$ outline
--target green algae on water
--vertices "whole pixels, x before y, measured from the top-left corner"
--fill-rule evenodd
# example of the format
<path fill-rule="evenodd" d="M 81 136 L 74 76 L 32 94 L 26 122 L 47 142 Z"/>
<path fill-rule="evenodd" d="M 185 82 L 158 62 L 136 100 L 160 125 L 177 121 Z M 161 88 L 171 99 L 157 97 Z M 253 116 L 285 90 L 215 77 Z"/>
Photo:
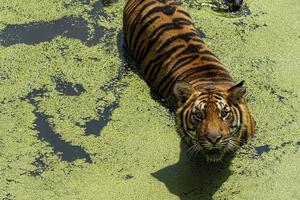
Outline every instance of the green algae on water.
<path fill-rule="evenodd" d="M 198 1 L 183 1 L 192 17 L 196 27 L 202 30 L 205 35 L 205 41 L 219 57 L 236 81 L 245 80 L 247 87 L 247 98 L 257 125 L 256 137 L 251 143 L 238 151 L 234 157 L 229 157 L 221 163 L 213 165 L 189 158 L 183 145 L 177 135 L 173 113 L 154 98 L 150 88 L 134 70 L 134 64 L 127 62 L 122 43 L 122 10 L 125 0 L 107 2 L 67 0 L 61 1 L 12 1 L 0 0 L 0 7 L 0 114 L 0 198 L 5 199 L 186 199 L 296 199 L 299 195 L 300 178 L 299 173 L 300 116 L 299 99 L 300 92 L 299 71 L 299 30 L 299 2 L 291 1 L 254 0 L 246 4 L 252 14 L 227 17 L 210 9 L 197 6 Z M 49 133 L 36 124 L 38 117 L 37 112 L 42 113 L 50 130 L 50 139 L 44 136 Z M 57 143 L 76 149 L 72 154 L 72 159 L 65 159 L 65 148 L 56 148 Z M 55 32 L 51 37 L 40 39 L 40 35 L 35 37 L 37 28 L 45 33 Z M 35 42 L 26 42 L 26 37 L 34 38 Z M 29 29 L 33 35 L 25 35 Z M 56 25 L 62 22 L 68 26 Z M 33 93 L 42 90 L 43 94 Z M 14 33 L 16 37 L 12 37 L 9 33 Z M 57 139 L 53 141 L 53 133 Z"/>

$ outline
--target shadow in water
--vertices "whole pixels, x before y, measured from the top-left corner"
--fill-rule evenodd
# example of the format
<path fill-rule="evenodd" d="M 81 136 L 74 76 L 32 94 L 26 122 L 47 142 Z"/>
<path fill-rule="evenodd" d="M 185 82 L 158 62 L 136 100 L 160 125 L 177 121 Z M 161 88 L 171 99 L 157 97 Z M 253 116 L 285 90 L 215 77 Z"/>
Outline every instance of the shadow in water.
<path fill-rule="evenodd" d="M 173 194 L 177 196 L 182 200 L 210 200 L 214 194 L 228 178 L 231 174 L 231 171 L 229 170 L 229 166 L 233 156 L 229 154 L 230 155 L 225 156 L 222 162 L 218 163 L 208 163 L 201 155 L 193 159 L 189 158 L 189 154 L 187 152 L 187 148 L 183 141 L 181 144 L 181 149 L 179 161 L 175 164 L 162 169 L 152 174 L 155 178 L 164 183 L 168 190 Z"/>

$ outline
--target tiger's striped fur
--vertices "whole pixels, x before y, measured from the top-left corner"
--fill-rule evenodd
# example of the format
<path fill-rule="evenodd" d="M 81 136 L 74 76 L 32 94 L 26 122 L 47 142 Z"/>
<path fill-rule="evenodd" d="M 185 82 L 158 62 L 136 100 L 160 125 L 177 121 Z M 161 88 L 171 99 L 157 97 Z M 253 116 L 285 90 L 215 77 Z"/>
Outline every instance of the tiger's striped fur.
<path fill-rule="evenodd" d="M 236 85 L 226 69 L 219 60 L 206 45 L 201 38 L 198 31 L 193 24 L 190 16 L 176 0 L 128 0 L 124 8 L 123 27 L 125 44 L 129 53 L 136 61 L 140 71 L 150 85 L 154 87 L 164 97 L 169 97 L 174 96 L 178 100 L 177 119 L 178 125 L 181 131 L 181 136 L 187 140 L 193 142 L 192 151 L 196 151 L 200 150 L 212 160 L 219 160 L 228 149 L 234 149 L 240 145 L 242 137 L 252 138 L 254 130 L 254 123 L 247 107 L 246 102 L 243 96 L 245 89 L 241 84 Z M 230 120 L 220 117 L 220 113 L 224 111 L 225 107 L 230 115 Z M 195 113 L 199 115 L 199 119 L 195 120 Z M 232 136 L 234 132 L 238 132 L 237 136 Z"/>

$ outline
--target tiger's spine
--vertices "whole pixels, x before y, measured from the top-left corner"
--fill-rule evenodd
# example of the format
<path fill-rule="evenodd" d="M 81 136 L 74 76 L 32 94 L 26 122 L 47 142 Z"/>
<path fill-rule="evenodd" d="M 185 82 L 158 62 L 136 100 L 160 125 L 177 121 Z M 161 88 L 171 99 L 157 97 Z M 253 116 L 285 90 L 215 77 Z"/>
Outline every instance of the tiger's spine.
<path fill-rule="evenodd" d="M 140 71 L 147 81 L 154 87 L 165 97 L 171 94 L 173 86 L 177 80 L 183 80 L 190 83 L 195 88 L 199 88 L 211 84 L 232 84 L 233 81 L 229 74 L 217 58 L 202 40 L 198 31 L 193 24 L 190 16 L 183 8 L 180 4 L 173 0 L 129 0 L 125 7 L 124 13 L 123 26 L 125 37 L 125 43 L 130 54 L 136 61 Z"/>

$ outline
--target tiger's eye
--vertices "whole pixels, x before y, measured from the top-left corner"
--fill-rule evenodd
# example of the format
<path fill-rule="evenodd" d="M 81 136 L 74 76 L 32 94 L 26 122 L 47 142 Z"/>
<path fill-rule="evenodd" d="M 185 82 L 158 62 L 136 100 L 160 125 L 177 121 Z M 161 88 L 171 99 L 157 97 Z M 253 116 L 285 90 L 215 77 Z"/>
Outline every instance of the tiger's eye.
<path fill-rule="evenodd" d="M 228 111 L 224 110 L 222 110 L 221 113 L 221 117 L 225 118 L 225 116 L 226 118 L 229 113 Z"/>
<path fill-rule="evenodd" d="M 202 114 L 200 113 L 193 113 L 194 118 L 198 121 L 202 121 L 203 117 L 202 119 Z"/>

